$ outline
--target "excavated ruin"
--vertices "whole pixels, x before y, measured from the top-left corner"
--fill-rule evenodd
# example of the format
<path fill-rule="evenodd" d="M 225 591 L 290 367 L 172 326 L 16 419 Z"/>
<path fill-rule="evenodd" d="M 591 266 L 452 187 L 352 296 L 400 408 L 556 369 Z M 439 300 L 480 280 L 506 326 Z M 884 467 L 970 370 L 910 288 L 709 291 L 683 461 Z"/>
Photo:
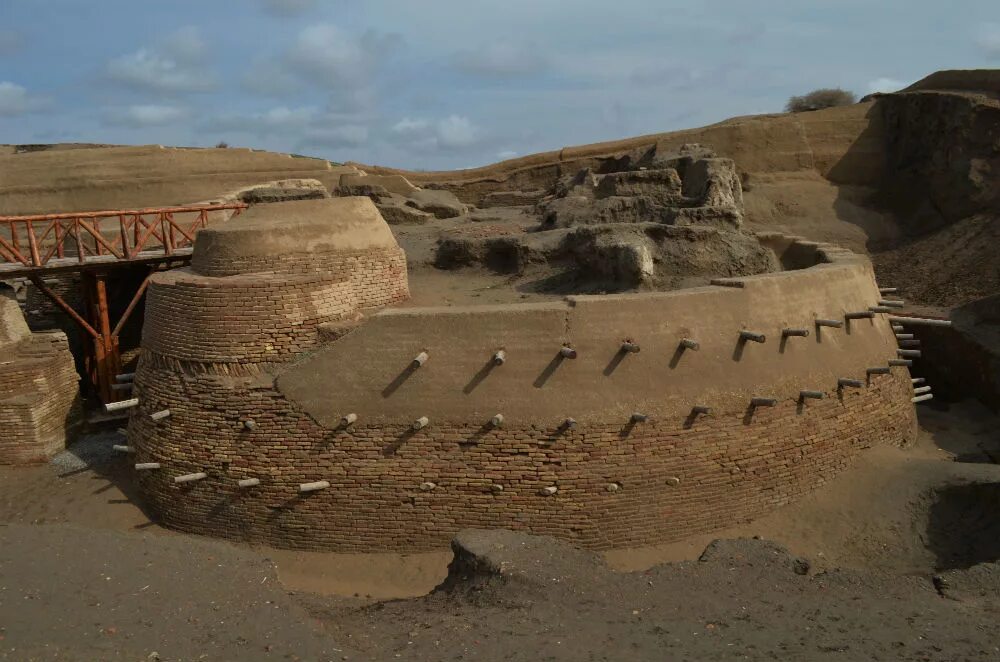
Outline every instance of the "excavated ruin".
<path fill-rule="evenodd" d="M 559 272 L 539 287 L 562 293 L 614 292 L 639 289 L 666 290 L 709 283 L 712 278 L 758 274 L 781 270 L 773 254 L 750 233 L 742 231 L 743 207 L 741 185 L 732 160 L 717 158 L 713 151 L 700 145 L 686 145 L 676 152 L 664 153 L 655 146 L 604 160 L 598 165 L 559 179 L 548 194 L 537 201 L 532 212 L 538 223 L 523 233 L 471 238 L 457 233 L 440 240 L 435 265 L 447 269 L 480 265 L 500 273 L 519 273 L 533 265 L 545 265 Z"/>

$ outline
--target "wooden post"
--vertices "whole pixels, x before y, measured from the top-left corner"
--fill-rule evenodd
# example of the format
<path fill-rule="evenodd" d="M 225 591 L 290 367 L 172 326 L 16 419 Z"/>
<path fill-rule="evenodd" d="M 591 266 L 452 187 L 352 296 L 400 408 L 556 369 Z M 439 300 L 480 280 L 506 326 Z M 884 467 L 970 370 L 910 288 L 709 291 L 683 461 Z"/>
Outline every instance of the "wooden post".
<path fill-rule="evenodd" d="M 108 403 L 117 400 L 118 396 L 112 387 L 116 380 L 116 375 L 120 373 L 120 360 L 117 343 L 113 340 L 110 320 L 105 277 L 103 273 L 84 274 L 84 285 L 89 291 L 88 297 L 91 303 L 91 318 L 94 328 L 99 332 L 99 337 L 94 339 L 94 351 L 93 355 L 97 389 L 103 402 Z"/>

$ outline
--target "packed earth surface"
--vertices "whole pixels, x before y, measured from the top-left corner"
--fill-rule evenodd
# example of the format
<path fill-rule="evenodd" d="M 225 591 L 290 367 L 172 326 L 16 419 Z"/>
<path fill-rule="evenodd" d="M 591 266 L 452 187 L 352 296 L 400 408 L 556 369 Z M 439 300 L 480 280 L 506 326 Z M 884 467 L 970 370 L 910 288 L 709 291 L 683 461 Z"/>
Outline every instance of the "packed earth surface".
<path fill-rule="evenodd" d="M 0 659 L 19 660 L 427 660 L 536 660 L 777 659 L 994 660 L 1000 655 L 994 629 L 1000 609 L 999 467 L 990 460 L 1000 454 L 1000 421 L 975 403 L 925 410 L 918 444 L 908 450 L 884 449 L 803 500 L 745 526 L 677 544 L 592 554 L 552 539 L 500 531 L 463 530 L 448 549 L 426 554 L 323 554 L 252 548 L 169 532 L 147 519 L 137 498 L 126 461 L 107 450 L 112 434 L 88 436 L 48 465 L 27 469 L 0 468 Z"/>

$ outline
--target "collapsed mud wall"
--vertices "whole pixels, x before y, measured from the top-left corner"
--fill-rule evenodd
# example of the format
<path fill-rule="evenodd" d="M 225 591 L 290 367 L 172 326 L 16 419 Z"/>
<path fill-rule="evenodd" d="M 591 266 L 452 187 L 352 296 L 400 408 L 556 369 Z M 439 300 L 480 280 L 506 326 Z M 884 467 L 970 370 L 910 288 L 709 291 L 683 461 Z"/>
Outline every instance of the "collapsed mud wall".
<path fill-rule="evenodd" d="M 0 287 L 0 465 L 42 462 L 64 449 L 82 422 L 77 377 L 65 334 L 59 332 L 31 333 L 12 294 Z"/>
<path fill-rule="evenodd" d="M 885 126 L 886 172 L 882 194 L 885 204 L 895 211 L 902 230 L 910 236 L 922 234 L 977 214 L 1000 214 L 1000 153 L 997 148 L 1000 102 L 980 95 L 919 89 L 879 97 L 878 106 Z M 1000 91 L 1000 74 L 995 84 Z"/>
<path fill-rule="evenodd" d="M 140 473 L 140 487 L 152 509 L 170 526 L 188 531 L 302 549 L 413 551 L 441 547 L 462 527 L 502 527 L 555 535 L 595 549 L 666 541 L 751 518 L 801 495 L 835 475 L 871 444 L 906 444 L 916 431 L 909 376 L 904 367 L 868 377 L 865 370 L 895 357 L 895 340 L 885 319 L 855 319 L 842 328 L 815 328 L 816 317 L 839 318 L 873 304 L 879 297 L 869 264 L 848 253 L 803 243 L 800 259 L 826 263 L 800 271 L 734 279 L 719 285 L 669 293 L 570 298 L 553 304 L 385 310 L 325 343 L 315 327 L 285 328 L 291 344 L 310 349 L 278 366 L 239 343 L 269 336 L 279 317 L 249 316 L 212 327 L 212 339 L 245 350 L 211 358 L 202 353 L 206 332 L 173 335 L 170 351 L 151 335 L 135 378 L 139 405 L 130 419 L 129 437 L 137 463 L 155 467 Z M 167 304 L 171 282 L 153 282 L 147 315 Z M 764 344 L 737 341 L 744 330 L 766 334 Z M 192 295 L 187 304 L 193 318 L 210 300 Z M 863 388 L 837 388 L 840 377 L 863 380 Z M 222 289 L 232 276 L 219 276 L 199 287 Z M 783 328 L 809 329 L 810 337 L 783 337 Z M 801 389 L 819 389 L 826 398 L 800 400 Z M 684 337 L 697 339 L 699 349 L 679 351 Z M 750 407 L 753 397 L 774 398 L 773 406 Z M 278 299 L 263 293 L 259 305 L 280 306 Z M 183 308 L 169 303 L 172 316 L 184 316 Z M 791 244 L 774 243 L 785 254 Z"/>

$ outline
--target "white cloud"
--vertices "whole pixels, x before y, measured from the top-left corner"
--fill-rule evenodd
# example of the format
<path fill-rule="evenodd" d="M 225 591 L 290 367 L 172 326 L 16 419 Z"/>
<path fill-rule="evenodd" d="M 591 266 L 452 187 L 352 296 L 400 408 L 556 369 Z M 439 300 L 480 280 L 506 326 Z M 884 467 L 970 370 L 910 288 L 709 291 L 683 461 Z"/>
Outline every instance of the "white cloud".
<path fill-rule="evenodd" d="M 393 126 L 391 130 L 396 134 L 409 135 L 418 135 L 426 131 L 430 126 L 430 122 L 421 119 L 415 120 L 407 117 L 402 119 Z"/>
<path fill-rule="evenodd" d="M 547 67 L 548 60 L 535 43 L 519 43 L 508 41 L 497 41 L 472 50 L 462 51 L 454 54 L 452 60 L 455 67 L 464 72 L 482 76 L 504 78 L 537 74 Z"/>
<path fill-rule="evenodd" d="M 867 87 L 869 93 L 884 93 L 895 92 L 909 85 L 908 83 L 895 79 L 885 77 L 881 77 L 868 82 Z"/>
<path fill-rule="evenodd" d="M 333 147 L 357 147 L 367 143 L 369 136 L 368 127 L 361 125 L 343 125 L 329 128 L 316 127 L 307 131 L 305 137 L 300 143 L 300 148 L 310 148 L 314 146 Z"/>
<path fill-rule="evenodd" d="M 976 40 L 976 44 L 979 49 L 987 58 L 994 59 L 1000 59 L 1000 23 L 987 23 L 980 28 Z"/>
<path fill-rule="evenodd" d="M 47 105 L 47 100 L 31 95 L 23 86 L 7 81 L 0 81 L 0 116 L 13 116 L 22 115 L 41 108 Z"/>
<path fill-rule="evenodd" d="M 264 9 L 270 13 L 283 16 L 290 16 L 303 13 L 315 7 L 317 5 L 316 0 L 263 0 Z"/>
<path fill-rule="evenodd" d="M 148 105 L 132 105 L 122 109 L 110 109 L 106 114 L 104 121 L 108 124 L 132 128 L 141 128 L 173 124 L 189 117 L 189 112 L 186 108 L 168 105 L 146 104 Z"/>
<path fill-rule="evenodd" d="M 160 93 L 177 93 L 206 91 L 215 87 L 215 79 L 205 63 L 207 47 L 198 30 L 189 26 L 164 37 L 159 44 L 152 48 L 142 48 L 130 54 L 113 59 L 107 65 L 107 73 L 114 80 L 128 87 Z"/>
<path fill-rule="evenodd" d="M 279 106 L 260 113 L 242 114 L 225 114 L 214 117 L 208 120 L 203 128 L 207 131 L 222 132 L 241 132 L 258 134 L 303 132 L 317 120 L 319 113 L 317 108 L 310 106 L 294 108 Z"/>
<path fill-rule="evenodd" d="M 456 115 L 451 115 L 437 123 L 437 135 L 439 144 L 446 148 L 461 148 L 471 146 L 477 142 L 479 131 L 468 118 Z"/>
<path fill-rule="evenodd" d="M 200 127 L 200 132 L 217 134 L 238 133 L 250 134 L 262 138 L 284 136 L 289 142 L 296 139 L 298 151 L 315 151 L 315 147 L 356 147 L 366 144 L 369 138 L 369 129 L 364 123 L 348 121 L 313 106 L 292 108 L 279 106 L 260 113 L 246 114 L 226 114 L 212 118 Z"/>
<path fill-rule="evenodd" d="M 317 24 L 303 29 L 285 56 L 286 66 L 297 74 L 325 87 L 355 86 L 360 87 L 373 76 L 381 63 L 397 41 L 397 37 L 390 35 L 380 35 L 370 30 L 358 38 L 331 24 Z"/>
<path fill-rule="evenodd" d="M 201 63 L 208 57 L 208 45 L 198 28 L 193 26 L 186 26 L 164 37 L 161 43 L 161 48 L 164 54 L 178 62 L 189 63 Z"/>
<path fill-rule="evenodd" d="M 405 145 L 413 149 L 436 150 L 460 150 L 475 146 L 481 142 L 482 131 L 466 117 L 453 114 L 436 121 L 405 117 L 392 126 L 390 131 L 394 142 Z"/>

